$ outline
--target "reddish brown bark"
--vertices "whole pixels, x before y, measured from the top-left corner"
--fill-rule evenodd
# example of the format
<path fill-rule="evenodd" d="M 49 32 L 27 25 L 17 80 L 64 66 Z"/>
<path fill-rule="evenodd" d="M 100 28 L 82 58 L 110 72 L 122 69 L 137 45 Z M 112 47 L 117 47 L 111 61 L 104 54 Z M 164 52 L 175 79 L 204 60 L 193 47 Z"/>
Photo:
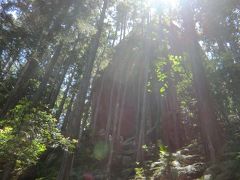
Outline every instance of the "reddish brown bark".
<path fill-rule="evenodd" d="M 184 36 L 186 44 L 188 54 L 188 58 L 190 62 L 192 67 L 193 81 L 193 85 L 195 89 L 196 99 L 197 99 L 199 122 L 202 140 L 206 156 L 209 160 L 215 161 L 217 157 L 220 153 L 223 146 L 221 131 L 220 127 L 217 120 L 214 107 L 214 101 L 210 93 L 209 84 L 205 72 L 203 64 L 203 53 L 201 52 L 201 48 L 198 42 L 197 34 L 195 28 L 195 23 L 193 19 L 193 11 L 190 3 L 186 3 L 185 6 L 186 9 L 183 9 L 182 13 L 183 17 L 184 32 Z"/>

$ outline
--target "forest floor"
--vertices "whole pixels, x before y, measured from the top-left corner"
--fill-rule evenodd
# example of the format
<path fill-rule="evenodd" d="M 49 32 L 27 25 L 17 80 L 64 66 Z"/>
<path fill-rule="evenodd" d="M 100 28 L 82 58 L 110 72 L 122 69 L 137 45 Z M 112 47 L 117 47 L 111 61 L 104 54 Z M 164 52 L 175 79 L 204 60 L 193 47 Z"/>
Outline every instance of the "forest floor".
<path fill-rule="evenodd" d="M 240 162 L 236 152 L 227 152 L 220 158 L 214 163 L 210 163 L 205 161 L 202 153 L 201 148 L 199 145 L 193 143 L 181 149 L 174 153 L 161 152 L 157 161 L 150 161 L 145 164 L 141 167 L 135 169 L 136 173 L 135 179 L 146 179 L 169 180 L 240 180 L 240 174 L 239 170 L 240 166 Z"/>

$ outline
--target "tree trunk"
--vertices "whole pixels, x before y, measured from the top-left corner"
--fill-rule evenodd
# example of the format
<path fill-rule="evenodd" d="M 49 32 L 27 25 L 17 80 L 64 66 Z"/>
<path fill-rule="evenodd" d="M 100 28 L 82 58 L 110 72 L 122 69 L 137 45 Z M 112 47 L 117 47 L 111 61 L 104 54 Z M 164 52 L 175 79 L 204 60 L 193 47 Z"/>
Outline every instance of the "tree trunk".
<path fill-rule="evenodd" d="M 48 102 L 49 106 L 49 109 L 52 109 L 54 106 L 57 100 L 57 98 L 61 89 L 61 87 L 65 78 L 66 75 L 69 68 L 69 66 L 65 66 L 62 73 L 58 73 L 60 74 L 60 77 L 57 83 L 55 88 L 54 88 L 52 93 L 51 94 L 50 98 Z"/>
<path fill-rule="evenodd" d="M 127 22 L 127 18 L 125 14 L 124 18 L 123 31 L 123 40 L 125 38 L 126 34 Z"/>
<path fill-rule="evenodd" d="M 71 65 L 75 61 L 74 54 L 77 45 L 79 40 L 80 40 L 79 36 L 75 42 L 73 49 L 70 53 L 71 53 L 69 57 L 64 61 L 63 66 L 63 71 L 60 78 L 59 83 L 58 83 L 56 88 L 54 89 L 49 102 L 48 102 L 50 110 L 51 109 L 53 108 L 55 103 L 57 99 L 57 97 L 60 91 L 62 83 L 63 83 L 65 77 L 68 70 Z M 73 74 L 74 72 L 76 70 L 73 70 Z M 76 69 L 75 67 L 74 69 Z"/>
<path fill-rule="evenodd" d="M 35 106 L 39 101 L 42 95 L 43 94 L 44 94 L 47 83 L 52 72 L 54 67 L 58 60 L 61 53 L 61 48 L 62 50 L 63 45 L 61 42 L 56 48 L 55 52 L 52 58 L 46 68 L 46 70 L 43 78 L 40 85 L 39 86 L 39 87 L 33 98 L 33 105 Z"/>
<path fill-rule="evenodd" d="M 119 26 L 119 20 L 116 25 L 115 33 L 114 34 L 114 38 L 112 43 L 112 47 L 114 47 L 115 43 L 116 39 L 117 41 L 117 37 Z"/>
<path fill-rule="evenodd" d="M 18 79 L 14 88 L 10 93 L 6 103 L 5 104 L 1 112 L 0 118 L 4 118 L 9 110 L 12 109 L 23 96 L 26 91 L 29 81 L 32 77 L 36 70 L 38 66 L 38 62 L 34 59 L 32 59 L 28 61 L 23 70 L 19 78 Z"/>
<path fill-rule="evenodd" d="M 3 77 L 5 79 L 7 79 L 8 75 L 9 77 L 10 71 L 10 70 L 15 61 L 13 60 L 15 59 L 11 59 L 11 61 L 10 59 L 2 69 Z M 13 57 L 16 58 L 18 57 Z"/>
<path fill-rule="evenodd" d="M 174 152 L 183 145 L 184 134 L 182 130 L 183 130 L 181 124 L 181 120 L 178 115 L 179 111 L 179 107 L 177 97 L 177 92 L 175 83 L 174 79 L 174 75 L 172 75 L 171 70 L 171 66 L 169 62 L 166 67 L 167 74 L 168 80 L 167 78 L 168 86 L 168 87 L 166 91 L 166 96 L 163 101 L 162 99 L 164 105 L 162 108 L 162 114 L 163 112 L 162 120 L 163 120 L 162 124 L 163 128 L 162 127 L 164 145 L 165 144 L 166 144 L 171 152 Z"/>
<path fill-rule="evenodd" d="M 149 33 L 149 29 L 146 25 L 145 27 L 145 18 L 142 18 L 142 31 L 144 40 L 143 43 L 142 47 L 143 49 L 143 64 L 140 70 L 142 73 L 139 78 L 140 78 L 139 86 L 140 86 L 142 90 L 140 96 L 141 107 L 139 107 L 139 116 L 140 114 L 139 120 L 140 118 L 139 126 L 139 130 L 137 136 L 137 149 L 136 160 L 139 161 L 143 160 L 143 151 L 142 146 L 143 146 L 145 142 L 146 128 L 146 124 L 148 108 L 147 97 L 147 85 L 149 78 L 149 69 L 150 49 L 150 44 Z M 149 18 L 148 16 L 147 19 Z"/>
<path fill-rule="evenodd" d="M 213 104 L 213 100 L 210 94 L 207 78 L 206 79 L 203 63 L 203 55 L 202 57 L 200 46 L 198 42 L 197 34 L 195 28 L 195 24 L 193 18 L 193 11 L 191 5 L 188 3 L 185 4 L 186 9 L 183 9 L 182 14 L 183 12 L 183 22 L 184 28 L 185 38 L 187 45 L 187 50 L 192 68 L 193 80 L 196 96 L 198 103 L 198 109 L 201 133 L 203 143 L 205 151 L 206 157 L 211 160 L 215 161 L 222 147 L 222 142 L 220 132 L 219 125 L 217 121 Z"/>
<path fill-rule="evenodd" d="M 75 93 L 73 93 L 71 97 L 71 99 L 68 105 L 66 115 L 65 115 L 61 129 L 62 134 L 64 134 L 65 136 L 67 127 L 69 121 L 69 117 L 72 110 L 72 106 L 75 98 Z M 59 123 L 60 119 L 61 113 L 58 119 L 57 119 Z"/>
<path fill-rule="evenodd" d="M 72 72 L 72 74 L 68 81 L 66 89 L 64 92 L 64 94 L 59 106 L 57 111 L 56 114 L 56 119 L 59 119 L 61 114 L 62 113 L 66 98 L 67 98 L 67 95 L 72 84 L 73 76 L 74 76 L 74 72 Z"/>
<path fill-rule="evenodd" d="M 14 171 L 15 163 L 16 162 L 10 162 L 6 164 L 5 164 L 3 173 L 2 180 L 7 180 L 12 179 L 12 172 Z"/>
<path fill-rule="evenodd" d="M 77 94 L 77 96 L 73 106 L 73 109 L 70 115 L 71 120 L 69 123 L 69 127 L 66 131 L 66 135 L 71 137 L 72 138 L 79 139 L 79 135 L 81 120 L 85 107 L 84 107 L 88 89 L 90 84 L 91 75 L 94 63 L 99 45 L 100 39 L 103 29 L 105 15 L 107 8 L 108 0 L 104 0 L 104 2 L 99 21 L 97 25 L 97 32 L 94 36 L 91 41 L 91 43 L 86 55 L 87 65 L 86 63 L 85 69 L 83 74 L 83 78 L 81 82 L 81 86 Z M 70 176 L 70 173 L 72 168 L 72 164 L 74 159 L 74 155 L 73 153 L 65 152 L 64 157 L 60 171 L 57 178 L 59 180 L 68 180 Z"/>

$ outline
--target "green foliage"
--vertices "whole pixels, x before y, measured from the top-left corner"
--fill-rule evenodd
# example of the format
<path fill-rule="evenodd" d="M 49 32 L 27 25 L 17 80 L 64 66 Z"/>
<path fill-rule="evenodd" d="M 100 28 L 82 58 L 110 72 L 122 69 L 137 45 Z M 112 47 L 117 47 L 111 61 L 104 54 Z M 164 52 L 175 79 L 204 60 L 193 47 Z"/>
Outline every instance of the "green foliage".
<path fill-rule="evenodd" d="M 160 94 L 163 95 L 168 85 L 167 84 L 167 78 L 166 80 L 167 76 L 166 73 L 163 71 L 164 67 L 167 63 L 165 60 L 166 59 L 159 59 L 159 60 L 156 64 L 155 72 L 156 74 L 157 79 L 161 84 L 161 86 L 159 90 Z"/>
<path fill-rule="evenodd" d="M 149 150 L 147 145 L 143 145 L 142 148 L 145 152 L 148 152 Z"/>
<path fill-rule="evenodd" d="M 142 179 L 146 176 L 144 176 L 144 171 L 143 167 L 136 167 L 135 170 L 136 176 L 135 174 L 135 179 Z M 139 165 L 141 163 L 138 162 L 135 164 Z"/>
<path fill-rule="evenodd" d="M 152 174 L 156 177 L 158 177 L 164 173 L 166 173 L 167 168 L 169 165 L 171 161 L 171 155 L 168 151 L 166 146 L 160 145 L 159 150 L 159 157 L 158 161 L 152 163 L 150 167 L 150 170 L 154 173 Z"/>
<path fill-rule="evenodd" d="M 166 146 L 162 145 L 159 145 L 158 150 L 158 152 L 156 152 L 157 156 L 156 160 L 154 161 L 148 160 L 150 161 L 140 162 L 136 162 L 135 175 L 135 179 L 142 179 L 150 177 L 159 177 L 162 175 L 167 173 L 167 171 L 170 167 L 171 158 L 171 154 L 168 150 Z M 143 148 L 146 152 L 150 152 L 151 150 L 151 148 L 145 145 L 144 144 Z"/>
<path fill-rule="evenodd" d="M 133 69 L 126 68 L 130 75 L 128 81 L 127 90 L 136 85 L 135 83 L 136 77 L 142 77 L 139 67 L 148 65 L 139 61 L 143 57 L 149 60 L 156 59 L 150 70 L 152 75 L 146 85 L 148 93 L 157 96 L 154 100 L 162 106 L 161 100 L 168 100 L 167 104 L 171 107 L 171 98 L 162 98 L 158 96 L 171 97 L 171 93 L 177 96 L 177 120 L 184 121 L 184 134 L 191 140 L 199 135 L 200 130 L 194 131 L 199 122 L 197 116 L 198 110 L 196 97 L 195 93 L 203 87 L 195 89 L 190 65 L 185 59 L 189 38 L 192 38 L 194 46 L 198 49 L 202 57 L 198 57 L 198 52 L 194 52 L 197 60 L 205 66 L 207 80 L 211 88 L 204 87 L 214 95 L 213 105 L 216 112 L 217 118 L 226 131 L 227 151 L 237 152 L 235 159 L 239 164 L 240 138 L 239 128 L 240 124 L 240 97 L 239 22 L 240 14 L 238 0 L 225 0 L 221 1 L 213 0 L 195 0 L 185 4 L 182 0 L 180 6 L 172 9 L 154 1 L 143 1 L 125 0 L 123 1 L 110 1 L 100 40 L 99 47 L 95 47 L 98 51 L 95 61 L 89 89 L 94 93 L 87 93 L 87 99 L 95 95 L 94 82 L 97 75 L 101 76 L 103 71 L 108 70 L 107 66 L 118 61 L 120 66 L 129 66 L 133 61 Z M 14 164 L 16 171 L 20 171 L 29 166 L 36 163 L 41 154 L 49 147 L 56 147 L 60 146 L 67 151 L 73 151 L 78 141 L 63 137 L 57 128 L 55 119 L 48 110 L 37 107 L 31 107 L 31 103 L 27 101 L 17 102 L 19 99 L 32 97 L 37 90 L 59 43 L 63 43 L 63 48 L 55 66 L 51 70 L 45 91 L 40 99 L 39 105 L 47 107 L 56 94 L 55 105 L 51 112 L 56 112 L 63 97 L 63 93 L 66 88 L 66 82 L 71 73 L 74 73 L 74 78 L 67 96 L 61 116 L 65 116 L 71 97 L 75 96 L 78 91 L 79 83 L 82 87 L 83 74 L 88 65 L 88 49 L 99 25 L 96 20 L 101 12 L 102 1 L 84 0 L 77 1 L 55 0 L 50 1 L 22 0 L 20 1 L 1 1 L 0 34 L 0 110 L 2 110 L 12 92 L 11 91 L 24 76 L 28 76 L 28 82 L 19 85 L 25 91 L 17 93 L 12 97 L 19 97 L 13 105 L 14 109 L 10 112 L 8 111 L 7 119 L 0 119 L 0 162 Z M 135 175 L 140 179 L 146 177 L 145 166 L 156 175 L 162 174 L 168 168 L 171 155 L 164 146 L 160 146 L 158 159 L 155 163 L 149 162 L 137 166 Z M 102 142 L 93 147 L 81 148 L 80 162 L 88 155 L 91 160 L 88 164 L 95 160 L 100 161 L 107 157 L 109 147 Z M 32 58 L 37 59 L 39 66 L 38 71 L 30 75 L 24 74 L 26 65 Z M 157 112 L 150 122 L 146 121 L 146 132 L 150 129 L 155 120 L 159 120 L 161 115 L 161 107 L 153 105 L 157 109 L 151 109 L 152 101 L 149 109 Z M 89 120 L 94 113 L 94 107 L 89 107 L 84 113 L 90 112 L 85 127 L 82 127 L 83 131 L 92 127 Z M 187 27 L 192 25 L 193 29 L 196 25 L 196 37 L 192 37 L 191 33 L 187 34 Z M 118 58 L 114 58 L 114 51 L 118 52 L 122 47 L 129 56 L 124 59 L 124 54 L 120 52 Z M 193 6 L 192 12 L 193 22 L 184 20 L 184 13 L 190 13 Z M 143 145 L 143 149 L 147 154 L 151 151 L 149 146 Z M 143 45 L 147 49 L 141 49 L 145 39 L 151 41 Z M 64 75 L 68 62 L 70 62 L 69 66 Z M 90 98 L 84 102 L 92 102 Z"/>
<path fill-rule="evenodd" d="M 6 163 L 13 163 L 15 167 L 15 170 L 20 171 L 36 163 L 40 155 L 49 147 L 55 147 L 60 146 L 66 150 L 73 150 L 75 146 L 73 144 L 77 142 L 70 141 L 69 139 L 64 138 L 56 127 L 56 121 L 53 116 L 48 113 L 37 108 L 32 108 L 30 103 L 27 101 L 23 101 L 13 109 L 9 114 L 9 118 L 2 120 L 0 126 L 2 127 L 0 130 L 0 156 L 2 160 Z"/>
<path fill-rule="evenodd" d="M 179 85 L 183 90 L 183 86 L 187 86 L 191 83 L 191 79 L 188 78 L 189 74 L 186 71 L 184 67 L 184 62 L 182 57 L 180 56 L 167 55 L 169 56 L 166 58 L 158 58 L 155 67 L 155 71 L 157 79 L 160 84 L 161 87 L 160 87 L 159 91 L 161 95 L 164 95 L 169 86 L 169 82 L 170 80 L 173 81 L 177 86 Z M 187 83 L 181 82 L 182 81 L 186 81 L 187 79 Z"/>

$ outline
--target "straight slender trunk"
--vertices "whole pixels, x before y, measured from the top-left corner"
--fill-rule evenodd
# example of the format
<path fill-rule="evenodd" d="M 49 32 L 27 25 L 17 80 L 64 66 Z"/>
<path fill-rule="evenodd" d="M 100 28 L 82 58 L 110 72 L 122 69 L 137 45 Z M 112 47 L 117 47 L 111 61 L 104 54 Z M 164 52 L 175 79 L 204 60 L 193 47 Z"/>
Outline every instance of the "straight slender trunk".
<path fill-rule="evenodd" d="M 117 41 L 117 37 L 119 26 L 119 22 L 117 22 L 115 31 L 114 36 L 114 38 L 112 43 L 112 47 L 114 47 L 115 43 L 116 39 Z"/>
<path fill-rule="evenodd" d="M 84 107 L 88 89 L 90 84 L 91 75 L 95 59 L 96 59 L 97 52 L 99 45 L 100 39 L 103 29 L 105 16 L 107 8 L 108 2 L 108 0 L 104 0 L 104 2 L 99 21 L 97 25 L 97 32 L 93 37 L 91 41 L 91 43 L 86 55 L 87 65 L 86 63 L 85 69 L 82 80 L 80 84 L 81 84 L 79 91 L 78 91 L 76 99 L 74 103 L 72 113 L 71 111 L 70 117 L 69 126 L 66 131 L 66 135 L 71 137 L 72 138 L 79 139 L 80 127 L 82 117 L 85 107 Z M 64 154 L 64 158 L 62 162 L 61 168 L 58 175 L 57 179 L 60 180 L 67 180 L 69 179 L 74 159 L 74 155 L 73 153 L 65 152 Z"/>
<path fill-rule="evenodd" d="M 17 81 L 15 86 L 12 91 L 11 91 L 7 100 L 1 112 L 0 117 L 3 118 L 5 117 L 7 113 L 10 109 L 14 108 L 17 103 L 23 96 L 28 86 L 29 82 L 29 81 L 33 76 L 38 66 L 38 62 L 34 59 L 32 59 L 28 61 L 20 75 Z"/>
<path fill-rule="evenodd" d="M 73 71 L 72 74 L 68 81 L 67 86 L 64 92 L 63 97 L 61 101 L 57 111 L 56 114 L 56 119 L 60 119 L 59 118 L 63 110 L 64 105 L 68 94 L 70 88 L 72 84 L 74 73 Z"/>
<path fill-rule="evenodd" d="M 65 115 L 61 129 L 62 134 L 66 135 L 64 134 L 66 134 L 66 130 L 68 125 L 70 113 L 71 113 L 73 104 L 75 97 L 75 93 L 73 93 L 71 97 L 70 101 L 68 105 L 66 115 Z M 58 119 L 57 119 L 59 123 L 60 119 L 61 113 Z"/>
<path fill-rule="evenodd" d="M 84 130 L 85 129 L 87 128 L 87 124 L 89 117 L 90 113 L 89 111 L 91 106 L 92 92 L 90 89 L 89 91 L 91 91 L 91 94 L 87 97 L 86 101 L 87 101 L 85 104 L 85 108 L 83 117 L 81 118 L 83 119 L 82 122 L 80 129 L 78 143 L 79 141 L 78 147 L 78 151 L 82 150 L 81 149 L 81 145 L 82 145 L 81 143 L 82 137 Z"/>
<path fill-rule="evenodd" d="M 142 69 L 139 70 L 142 72 L 140 80 L 140 83 L 139 81 L 142 90 L 141 95 L 140 95 L 142 99 L 140 100 L 141 102 L 140 113 L 139 111 L 140 118 L 139 127 L 139 131 L 137 139 L 137 149 L 136 160 L 139 161 L 143 160 L 143 151 L 142 146 L 143 146 L 145 142 L 146 126 L 147 115 L 146 115 L 148 107 L 147 98 L 147 83 L 149 78 L 148 74 L 149 68 L 150 48 L 149 37 L 148 38 L 149 32 L 149 30 L 147 26 L 145 28 L 145 18 L 142 18 L 142 31 L 144 40 L 143 43 L 142 48 L 143 46 L 143 60 Z M 149 16 L 147 19 L 147 24 L 148 22 Z"/>
<path fill-rule="evenodd" d="M 35 75 L 38 64 L 44 53 L 43 50 L 46 48 L 47 44 L 45 40 L 49 41 L 49 39 L 52 39 L 54 32 L 58 29 L 63 17 L 64 16 L 58 16 L 57 18 L 53 18 L 49 20 L 49 22 L 46 26 L 42 28 L 42 33 L 39 35 L 35 45 L 32 49 L 34 53 L 33 53 L 24 67 L 22 72 L 15 85 L 13 90 L 11 91 L 7 100 L 1 112 L 0 116 L 1 118 L 5 117 L 8 111 L 13 108 L 24 95 L 27 89 L 29 82 L 30 79 Z M 70 7 L 71 3 L 69 3 L 65 6 L 64 11 L 65 9 L 67 13 L 68 8 Z M 45 36 L 44 31 L 48 32 Z M 69 23 L 68 28 L 70 25 Z M 37 57 L 37 59 L 34 58 Z"/>
<path fill-rule="evenodd" d="M 122 39 L 123 33 L 123 23 L 121 21 L 120 26 L 120 43 L 121 41 L 123 38 Z"/>
<path fill-rule="evenodd" d="M 61 75 L 59 76 L 61 76 L 56 88 L 54 89 L 49 102 L 48 105 L 49 103 L 49 107 L 51 110 L 54 106 L 57 99 L 57 97 L 59 94 L 61 87 L 62 84 L 69 68 L 74 62 L 75 58 L 73 57 L 74 55 L 75 50 L 79 40 L 80 40 L 79 36 L 75 42 L 73 49 L 70 53 L 71 53 L 69 57 L 66 59 L 65 60 L 63 64 L 63 71 Z M 76 70 L 73 70 L 73 74 L 74 72 Z"/>
<path fill-rule="evenodd" d="M 69 68 L 69 66 L 65 66 L 62 73 L 60 75 L 60 79 L 58 81 L 56 86 L 51 94 L 50 101 L 49 99 L 48 105 L 49 103 L 49 107 L 51 110 L 54 106 L 57 100 L 57 98 L 61 89 L 61 87 L 65 78 L 66 75 Z"/>
<path fill-rule="evenodd" d="M 111 90 L 110 104 L 110 108 L 109 112 L 110 116 L 108 117 L 106 137 L 105 136 L 106 143 L 109 142 L 109 146 L 110 146 L 109 150 L 109 154 L 106 169 L 106 179 L 111 179 L 111 168 L 114 155 L 115 151 L 118 151 L 117 147 L 118 148 L 120 144 L 121 119 L 122 120 L 123 118 L 123 111 L 126 99 L 127 85 L 129 75 L 125 73 L 125 77 L 120 79 L 120 80 L 117 86 L 116 87 L 115 81 L 116 83 L 116 78 L 120 77 L 123 73 L 123 71 L 116 71 L 114 75 L 113 84 Z M 113 101 L 113 92 L 117 92 L 117 96 L 115 101 L 114 102 L 115 105 L 113 110 L 111 110 L 112 105 Z M 126 73 L 132 72 L 130 70 L 131 67 L 126 67 L 130 69 Z M 111 129 L 111 138 L 109 138 L 110 132 Z M 124 69 L 121 67 L 119 67 L 119 69 Z M 124 66 L 124 64 L 121 65 Z M 112 123 L 112 128 L 111 126 Z"/>
<path fill-rule="evenodd" d="M 105 79 L 105 75 L 104 74 L 101 78 L 100 83 L 101 81 L 100 85 L 100 89 L 98 95 L 97 93 L 96 103 L 93 102 L 94 107 L 93 105 L 92 107 L 93 111 L 92 112 L 94 113 L 91 121 L 90 126 L 92 130 L 92 134 L 95 135 L 96 131 L 97 118 L 98 116 L 100 105 L 102 97 L 104 91 L 104 87 L 103 86 L 105 85 L 103 85 L 106 78 Z M 97 88 L 99 87 L 98 85 Z M 111 95 L 110 96 L 111 98 Z M 93 98 L 94 100 L 94 97 Z"/>
<path fill-rule="evenodd" d="M 168 80 L 167 78 L 168 86 L 168 87 L 166 91 L 166 96 L 163 101 L 164 105 L 162 113 L 163 113 L 162 117 L 163 121 L 162 126 L 163 124 L 163 128 L 162 130 L 164 143 L 168 146 L 170 151 L 174 152 L 183 145 L 184 133 L 182 133 L 181 119 L 180 119 L 178 115 L 179 111 L 179 107 L 177 97 L 177 93 L 176 86 L 174 80 L 174 76 L 171 75 L 171 66 L 169 62 L 166 67 L 167 74 Z"/>
<path fill-rule="evenodd" d="M 60 92 L 61 88 L 62 85 L 66 74 L 65 75 L 63 71 L 62 73 L 58 73 L 60 77 L 58 78 L 60 79 L 56 79 L 55 82 L 51 82 L 53 83 L 49 82 L 52 84 L 51 87 L 51 92 L 50 90 L 49 94 L 47 98 L 46 97 L 44 103 L 48 104 L 48 108 L 51 109 L 53 109 L 55 104 L 57 100 L 57 98 Z"/>
<path fill-rule="evenodd" d="M 121 86 L 120 88 L 119 86 L 118 91 L 117 97 L 116 104 L 114 111 L 113 124 L 112 134 L 110 140 L 109 145 L 110 143 L 110 150 L 107 163 L 106 170 L 106 178 L 107 180 L 111 179 L 111 168 L 112 162 L 114 151 L 114 145 L 117 133 L 117 128 L 119 120 L 119 116 L 120 108 L 120 92 Z"/>
<path fill-rule="evenodd" d="M 127 21 L 127 17 L 125 15 L 124 19 L 123 30 L 124 28 L 123 33 L 123 39 L 124 39 L 126 35 Z"/>
<path fill-rule="evenodd" d="M 9 77 L 11 67 L 12 67 L 15 61 L 14 62 L 14 58 L 15 58 L 17 57 L 13 57 L 13 59 L 9 60 L 5 66 L 3 66 L 2 71 L 4 80 L 5 79 L 7 79 L 8 75 Z"/>
<path fill-rule="evenodd" d="M 46 68 L 46 70 L 40 85 L 39 86 L 37 91 L 33 97 L 33 106 L 37 105 L 38 102 L 39 104 L 39 99 L 40 101 L 42 95 L 44 94 L 45 90 L 47 84 L 54 67 L 58 60 L 61 53 L 61 52 L 63 45 L 61 42 L 56 48 L 56 49 L 52 58 Z"/>

